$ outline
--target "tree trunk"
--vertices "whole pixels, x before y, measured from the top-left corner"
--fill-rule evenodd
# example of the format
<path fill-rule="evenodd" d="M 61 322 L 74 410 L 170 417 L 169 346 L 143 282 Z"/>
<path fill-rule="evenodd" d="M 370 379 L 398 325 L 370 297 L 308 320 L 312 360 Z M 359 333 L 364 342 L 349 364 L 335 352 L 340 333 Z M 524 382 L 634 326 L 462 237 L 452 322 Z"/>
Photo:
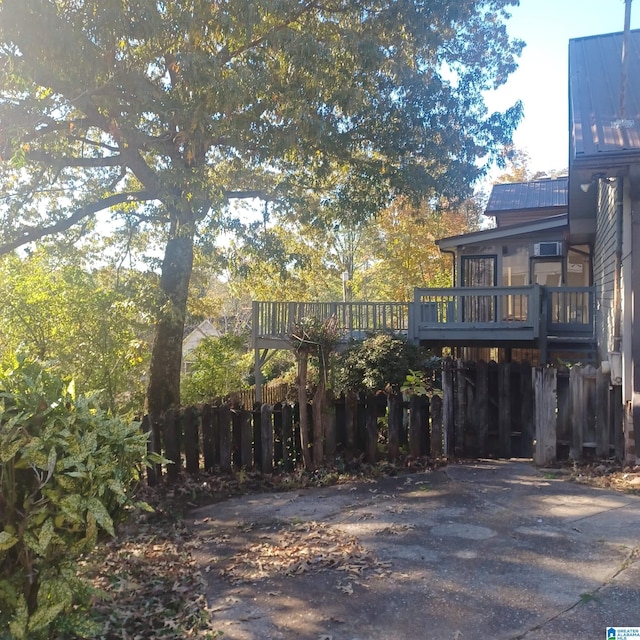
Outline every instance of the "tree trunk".
<path fill-rule="evenodd" d="M 298 367 L 298 396 L 300 420 L 300 443 L 304 467 L 311 470 L 312 464 L 309 448 L 309 441 L 308 436 L 309 428 L 306 387 L 307 383 L 308 353 L 302 349 L 296 352 Z"/>
<path fill-rule="evenodd" d="M 178 228 L 167 242 L 162 268 L 160 283 L 163 297 L 158 319 L 152 351 L 147 392 L 147 412 L 157 418 L 170 408 L 180 406 L 180 380 L 183 336 L 188 292 L 193 262 L 194 227 L 190 224 Z"/>

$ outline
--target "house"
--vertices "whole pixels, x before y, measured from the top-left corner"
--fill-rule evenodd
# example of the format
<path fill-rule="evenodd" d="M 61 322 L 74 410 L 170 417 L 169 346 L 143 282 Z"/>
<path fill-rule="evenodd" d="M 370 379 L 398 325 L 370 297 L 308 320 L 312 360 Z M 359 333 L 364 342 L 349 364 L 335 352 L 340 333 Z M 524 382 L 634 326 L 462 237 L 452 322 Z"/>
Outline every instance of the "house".
<path fill-rule="evenodd" d="M 182 342 L 182 370 L 183 374 L 188 372 L 189 366 L 191 362 L 190 356 L 196 348 L 205 338 L 212 337 L 219 337 L 222 333 L 206 318 L 196 326 L 187 330 Z"/>
<path fill-rule="evenodd" d="M 454 281 L 449 289 L 416 289 L 414 306 L 416 339 L 432 347 L 447 347 L 466 359 L 520 360 L 526 359 L 536 364 L 563 361 L 594 361 L 595 344 L 590 246 L 586 243 L 572 243 L 569 238 L 568 205 L 568 177 L 556 179 L 543 179 L 522 183 L 507 183 L 494 186 L 484 215 L 495 217 L 495 228 L 442 239 L 437 242 L 441 251 L 452 254 Z"/>
<path fill-rule="evenodd" d="M 595 293 L 595 319 L 598 359 L 611 367 L 613 384 L 621 383 L 624 412 L 625 451 L 628 459 L 636 459 L 635 434 L 640 432 L 640 330 L 634 330 L 634 319 L 640 317 L 640 82 L 640 30 L 616 33 L 571 40 L 569 46 L 569 117 L 570 139 L 569 174 L 569 236 L 573 241 L 586 243 L 593 247 L 593 282 Z"/>
<path fill-rule="evenodd" d="M 258 377 L 260 365 L 259 349 L 286 348 L 288 326 L 304 315 L 336 316 L 346 331 L 394 331 L 436 349 L 446 347 L 463 356 L 482 357 L 508 361 L 525 358 L 539 365 L 564 361 L 591 362 L 610 371 L 614 416 L 623 407 L 624 419 L 612 421 L 614 430 L 623 422 L 625 458 L 636 460 L 635 434 L 640 432 L 640 329 L 634 331 L 634 318 L 640 318 L 640 81 L 640 30 L 574 39 L 569 42 L 569 177 L 495 186 L 485 213 L 495 218 L 495 228 L 439 240 L 440 250 L 452 255 L 454 270 L 453 287 L 416 289 L 412 306 L 395 303 L 333 303 L 327 304 L 254 302 L 252 327 Z"/>

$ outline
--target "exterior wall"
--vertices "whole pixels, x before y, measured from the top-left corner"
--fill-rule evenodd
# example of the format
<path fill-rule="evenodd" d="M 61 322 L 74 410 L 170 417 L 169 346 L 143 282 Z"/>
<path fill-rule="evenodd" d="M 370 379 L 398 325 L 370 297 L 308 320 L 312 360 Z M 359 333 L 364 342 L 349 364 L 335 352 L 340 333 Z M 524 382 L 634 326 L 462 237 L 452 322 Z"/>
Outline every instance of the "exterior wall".
<path fill-rule="evenodd" d="M 599 181 L 596 229 L 593 257 L 593 267 L 596 304 L 596 335 L 598 347 L 598 356 L 601 361 L 607 360 L 609 352 L 619 349 L 619 345 L 616 341 L 616 326 L 615 318 L 617 299 L 616 289 L 617 269 L 616 253 L 620 250 L 621 231 L 617 214 L 617 208 L 618 178 L 615 182 Z"/>
<path fill-rule="evenodd" d="M 457 250 L 456 265 L 456 279 L 455 286 L 462 286 L 462 258 L 465 256 L 496 256 L 497 286 L 508 286 L 508 284 L 503 278 L 503 258 L 505 251 L 509 251 L 518 248 L 524 248 L 531 258 L 533 254 L 533 244 L 540 242 L 550 242 L 562 240 L 561 232 L 555 231 L 550 231 L 523 239 L 510 239 L 498 242 L 484 243 L 478 242 L 461 247 Z M 513 286 L 520 286 L 531 283 L 527 276 L 527 283 L 522 283 L 518 282 Z M 566 246 L 565 248 L 565 258 L 566 256 Z"/>

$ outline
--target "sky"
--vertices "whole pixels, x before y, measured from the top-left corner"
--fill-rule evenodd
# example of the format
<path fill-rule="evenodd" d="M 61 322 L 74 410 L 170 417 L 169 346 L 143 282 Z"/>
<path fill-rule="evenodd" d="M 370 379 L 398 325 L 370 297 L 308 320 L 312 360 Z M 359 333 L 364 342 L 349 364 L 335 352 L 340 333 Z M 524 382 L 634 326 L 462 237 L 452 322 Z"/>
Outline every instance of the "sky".
<path fill-rule="evenodd" d="M 529 153 L 531 172 L 565 169 L 568 164 L 568 41 L 572 38 L 623 31 L 625 6 L 624 0 L 520 0 L 520 6 L 511 9 L 512 16 L 506 25 L 511 36 L 524 40 L 527 44 L 520 59 L 519 68 L 502 88 L 486 97 L 487 105 L 491 111 L 504 109 L 519 99 L 524 102 L 524 118 L 514 136 L 515 146 Z M 631 11 L 631 28 L 640 28 L 640 0 L 634 0 Z"/>

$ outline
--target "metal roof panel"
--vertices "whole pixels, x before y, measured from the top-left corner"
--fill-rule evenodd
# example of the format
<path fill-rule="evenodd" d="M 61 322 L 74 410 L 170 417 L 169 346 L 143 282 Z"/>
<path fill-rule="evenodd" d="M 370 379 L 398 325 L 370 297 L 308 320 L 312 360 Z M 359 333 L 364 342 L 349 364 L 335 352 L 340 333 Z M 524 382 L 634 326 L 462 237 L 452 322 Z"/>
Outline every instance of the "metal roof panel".
<path fill-rule="evenodd" d="M 521 183 L 503 183 L 494 185 L 485 211 L 486 215 L 495 215 L 504 212 L 537 209 L 566 208 L 568 203 L 568 177 L 553 179 L 544 179 Z"/>
<path fill-rule="evenodd" d="M 640 151 L 640 84 L 637 80 L 640 75 L 640 30 L 632 30 L 629 34 L 627 79 L 623 93 L 622 70 L 622 55 L 623 33 L 615 33 L 574 39 L 569 42 L 569 110 L 571 139 L 570 144 L 571 152 L 570 163 L 595 157 L 605 158 L 612 153 Z"/>

